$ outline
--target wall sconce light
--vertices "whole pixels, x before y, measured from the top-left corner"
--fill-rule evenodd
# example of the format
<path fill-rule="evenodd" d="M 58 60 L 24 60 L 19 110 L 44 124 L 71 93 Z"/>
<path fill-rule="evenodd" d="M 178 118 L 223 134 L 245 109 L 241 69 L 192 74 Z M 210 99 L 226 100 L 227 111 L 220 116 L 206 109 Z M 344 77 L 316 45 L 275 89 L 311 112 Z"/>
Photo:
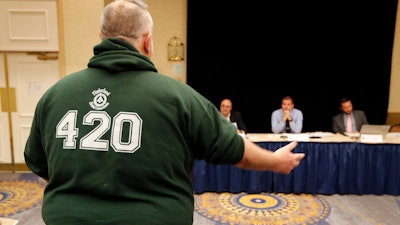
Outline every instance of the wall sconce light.
<path fill-rule="evenodd" d="M 171 38 L 168 44 L 168 60 L 171 61 L 183 61 L 184 59 L 184 45 L 180 39 L 178 37 L 174 36 L 175 37 Z"/>

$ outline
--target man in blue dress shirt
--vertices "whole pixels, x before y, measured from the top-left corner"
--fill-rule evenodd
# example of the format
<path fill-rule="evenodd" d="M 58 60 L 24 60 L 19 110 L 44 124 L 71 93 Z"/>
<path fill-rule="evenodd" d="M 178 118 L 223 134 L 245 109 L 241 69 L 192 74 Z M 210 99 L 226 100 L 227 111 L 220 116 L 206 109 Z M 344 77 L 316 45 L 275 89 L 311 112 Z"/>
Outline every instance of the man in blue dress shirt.
<path fill-rule="evenodd" d="M 271 120 L 272 132 L 275 133 L 301 133 L 302 129 L 303 121 L 303 116 L 302 111 L 296 108 L 294 108 L 294 103 L 293 99 L 289 96 L 287 96 L 282 99 L 281 108 L 274 111 L 273 112 L 271 116 Z"/>

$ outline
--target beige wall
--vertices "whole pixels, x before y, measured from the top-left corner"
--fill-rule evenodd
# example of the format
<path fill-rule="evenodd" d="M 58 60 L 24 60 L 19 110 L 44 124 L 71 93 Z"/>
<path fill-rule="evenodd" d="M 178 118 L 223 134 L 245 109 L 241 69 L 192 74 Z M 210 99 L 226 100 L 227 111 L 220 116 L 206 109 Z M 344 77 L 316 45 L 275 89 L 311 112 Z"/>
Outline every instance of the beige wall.
<path fill-rule="evenodd" d="M 392 60 L 391 82 L 390 83 L 390 95 L 389 100 L 388 111 L 389 113 L 394 112 L 400 113 L 400 4 L 398 4 L 398 8 L 396 18 L 397 18 L 396 22 L 395 33 L 393 49 Z"/>
<path fill-rule="evenodd" d="M 65 70 L 64 74 L 69 74 L 87 67 L 88 60 L 93 56 L 93 45 L 97 44 L 100 39 L 98 35 L 99 33 L 99 20 L 101 11 L 103 8 L 103 1 L 99 0 L 86 0 L 82 1 L 70 0 L 61 0 L 62 10 L 62 20 L 63 24 L 62 27 L 64 35 L 61 39 L 63 43 L 64 55 Z"/>
<path fill-rule="evenodd" d="M 86 67 L 88 61 L 93 55 L 92 47 L 99 42 L 99 17 L 106 1 L 98 0 L 86 0 L 82 1 L 70 0 L 59 0 L 61 7 L 60 11 L 64 38 L 60 38 L 64 44 L 62 48 L 64 57 L 63 74 L 68 74 L 79 70 Z M 174 36 L 178 37 L 183 41 L 186 49 L 187 7 L 187 0 L 168 0 L 168 4 L 161 0 L 146 0 L 149 6 L 149 10 L 153 16 L 154 24 L 153 38 L 154 42 L 154 53 L 152 59 L 160 73 L 167 75 L 186 83 L 186 60 L 179 62 L 172 62 L 167 60 L 167 45 L 170 39 Z"/>
<path fill-rule="evenodd" d="M 175 36 L 180 38 L 185 45 L 185 50 L 187 45 L 186 39 L 187 29 L 187 0 L 168 0 L 167 2 L 164 0 L 147 0 L 149 6 L 149 10 L 153 17 L 154 23 L 154 31 L 153 35 L 154 43 L 154 54 L 152 58 L 160 73 L 174 77 L 176 79 L 186 83 L 186 60 L 179 62 L 167 61 L 167 47 L 169 40 Z M 186 50 L 185 52 L 185 58 L 186 56 Z"/>
<path fill-rule="evenodd" d="M 99 17 L 104 4 L 103 0 L 86 0 L 82 1 L 70 0 L 59 0 L 61 5 L 63 27 L 64 36 L 60 39 L 64 39 L 65 59 L 64 58 L 65 75 L 86 67 L 88 60 L 92 55 L 92 47 L 99 42 L 98 34 L 99 28 Z M 155 26 L 153 35 L 154 41 L 154 54 L 152 60 L 158 68 L 159 72 L 170 76 L 183 82 L 186 82 L 186 60 L 182 62 L 171 62 L 167 60 L 167 45 L 169 40 L 174 36 L 179 37 L 184 43 L 186 48 L 187 20 L 187 0 L 168 0 L 168 4 L 163 0 L 147 0 L 149 5 L 149 9 L 153 16 Z M 388 109 L 389 113 L 395 113 L 400 112 L 400 9 L 397 12 L 398 23 L 396 25 L 396 32 L 393 53 L 391 84 L 390 95 Z"/>

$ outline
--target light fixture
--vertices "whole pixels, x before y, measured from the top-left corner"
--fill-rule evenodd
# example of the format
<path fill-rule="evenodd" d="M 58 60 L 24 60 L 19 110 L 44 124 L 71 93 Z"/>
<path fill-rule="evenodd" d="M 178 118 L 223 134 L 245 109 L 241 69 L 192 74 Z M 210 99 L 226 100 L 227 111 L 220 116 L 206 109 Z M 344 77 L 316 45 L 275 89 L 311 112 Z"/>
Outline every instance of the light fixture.
<path fill-rule="evenodd" d="M 175 37 L 171 38 L 168 44 L 168 60 L 171 61 L 183 61 L 184 59 L 184 45 L 180 39 L 178 37 L 174 36 Z"/>

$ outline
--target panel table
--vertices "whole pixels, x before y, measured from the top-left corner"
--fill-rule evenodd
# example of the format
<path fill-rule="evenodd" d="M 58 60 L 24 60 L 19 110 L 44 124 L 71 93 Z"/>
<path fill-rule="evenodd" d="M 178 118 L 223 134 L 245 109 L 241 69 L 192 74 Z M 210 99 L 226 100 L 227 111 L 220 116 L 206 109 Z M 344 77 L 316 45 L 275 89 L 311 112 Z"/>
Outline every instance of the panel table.
<path fill-rule="evenodd" d="M 292 193 L 333 194 L 381 194 L 400 195 L 400 146 L 399 137 L 386 138 L 384 143 L 360 143 L 358 139 L 336 134 L 317 137 L 309 141 L 299 142 L 294 152 L 304 152 L 306 156 L 299 165 L 288 175 L 266 172 L 259 172 L 240 169 L 230 165 L 214 165 L 201 160 L 195 161 L 193 173 L 194 177 L 194 193 L 211 192 L 229 192 L 234 193 L 243 192 L 252 193 L 269 192 Z M 264 148 L 274 150 L 288 143 L 285 137 L 269 134 L 247 134 L 248 138 Z"/>

